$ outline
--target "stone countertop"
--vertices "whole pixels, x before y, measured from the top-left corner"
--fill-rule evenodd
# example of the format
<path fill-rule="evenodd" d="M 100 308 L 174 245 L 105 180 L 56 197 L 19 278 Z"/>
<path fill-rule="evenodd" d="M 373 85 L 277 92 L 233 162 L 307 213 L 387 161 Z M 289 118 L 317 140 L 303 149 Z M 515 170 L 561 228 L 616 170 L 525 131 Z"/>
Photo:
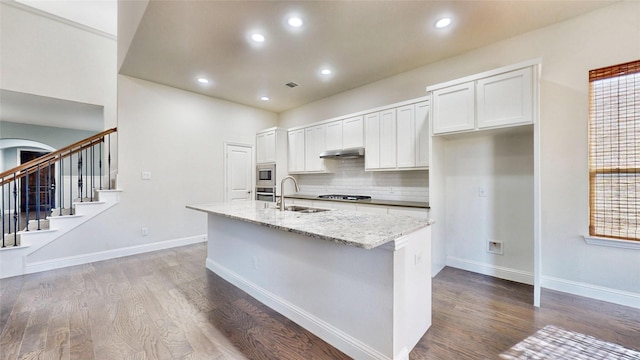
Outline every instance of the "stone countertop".
<path fill-rule="evenodd" d="M 293 194 L 285 195 L 285 198 L 300 199 L 319 201 L 326 201 L 341 202 L 361 204 L 379 205 L 388 206 L 410 207 L 430 209 L 429 203 L 427 202 L 402 201 L 394 200 L 369 199 L 367 200 L 348 200 L 326 199 L 322 199 L 315 195 Z"/>
<path fill-rule="evenodd" d="M 366 249 L 371 249 L 390 242 L 416 230 L 429 226 L 432 222 L 412 217 L 383 214 L 371 214 L 347 210 L 333 210 L 315 213 L 302 213 L 290 211 L 280 211 L 274 207 L 273 203 L 258 201 L 233 202 L 185 206 L 190 209 L 223 216 L 276 229 L 300 234 L 311 237 Z"/>

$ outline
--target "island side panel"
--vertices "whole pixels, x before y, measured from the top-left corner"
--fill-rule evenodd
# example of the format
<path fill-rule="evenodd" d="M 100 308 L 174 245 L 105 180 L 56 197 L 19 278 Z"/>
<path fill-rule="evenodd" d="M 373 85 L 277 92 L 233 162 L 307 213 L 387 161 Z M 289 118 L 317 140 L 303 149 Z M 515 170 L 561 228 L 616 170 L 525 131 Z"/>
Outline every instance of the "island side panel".
<path fill-rule="evenodd" d="M 410 352 L 430 327 L 432 322 L 432 296 L 431 273 L 431 227 L 429 226 L 402 237 L 387 246 L 394 248 L 394 335 L 394 355 L 400 359 L 407 359 Z"/>
<path fill-rule="evenodd" d="M 360 359 L 394 359 L 393 333 L 394 301 L 394 252 L 387 248 L 365 249 L 348 246 L 224 217 L 214 214 L 208 214 L 208 246 L 207 267 L 254 297 L 312 332 L 350 356 Z"/>

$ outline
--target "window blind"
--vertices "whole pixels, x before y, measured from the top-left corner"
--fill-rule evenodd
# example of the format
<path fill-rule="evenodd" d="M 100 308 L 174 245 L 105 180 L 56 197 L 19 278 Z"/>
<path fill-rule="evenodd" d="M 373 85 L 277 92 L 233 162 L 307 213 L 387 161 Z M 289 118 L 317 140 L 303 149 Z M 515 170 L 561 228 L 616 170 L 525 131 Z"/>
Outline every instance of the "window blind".
<path fill-rule="evenodd" d="M 632 62 L 589 71 L 590 93 L 589 118 L 589 141 L 590 217 L 590 235 L 601 237 L 640 241 L 640 60 Z"/>

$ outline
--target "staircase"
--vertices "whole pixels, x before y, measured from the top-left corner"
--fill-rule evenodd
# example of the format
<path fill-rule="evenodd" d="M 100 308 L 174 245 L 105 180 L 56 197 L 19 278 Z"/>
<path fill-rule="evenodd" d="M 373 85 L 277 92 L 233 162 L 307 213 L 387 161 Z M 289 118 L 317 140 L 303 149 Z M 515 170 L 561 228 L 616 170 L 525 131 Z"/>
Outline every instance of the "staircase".
<path fill-rule="evenodd" d="M 113 128 L 0 173 L 0 278 L 8 277 L 45 270 L 29 263 L 29 255 L 35 252 L 117 204 L 119 200 L 120 191 L 113 189 L 114 183 L 111 178 L 111 134 L 118 130 Z M 107 169 L 103 168 L 103 158 L 106 159 Z"/>
<path fill-rule="evenodd" d="M 75 228 L 87 222 L 101 213 L 116 205 L 119 201 L 120 190 L 97 190 L 93 201 L 79 200 L 73 203 L 71 209 L 63 209 L 61 216 L 60 209 L 53 209 L 52 214 L 40 222 L 40 231 L 36 220 L 31 220 L 28 225 L 29 230 L 25 229 L 14 234 L 5 235 L 5 241 L 10 240 L 10 244 L 0 249 L 0 279 L 45 270 L 38 268 L 29 262 L 29 255 L 46 246 Z M 13 244 L 14 236 L 17 236 L 17 247 Z"/>

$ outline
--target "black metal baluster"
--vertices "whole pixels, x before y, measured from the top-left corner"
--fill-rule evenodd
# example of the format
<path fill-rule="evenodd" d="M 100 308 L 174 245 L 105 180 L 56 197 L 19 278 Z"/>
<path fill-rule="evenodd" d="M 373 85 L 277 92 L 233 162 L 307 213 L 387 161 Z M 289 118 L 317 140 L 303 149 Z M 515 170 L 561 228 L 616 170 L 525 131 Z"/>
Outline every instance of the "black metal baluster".
<path fill-rule="evenodd" d="M 2 246 L 4 249 L 5 245 L 5 189 L 4 178 L 0 178 L 1 190 L 1 195 L 2 197 L 1 202 L 1 206 L 2 214 L 1 212 L 0 217 L 2 220 Z"/>
<path fill-rule="evenodd" d="M 108 188 L 111 189 L 112 189 L 111 184 L 111 179 L 110 177 L 111 171 L 110 172 L 111 167 L 111 134 L 108 134 L 109 145 L 108 146 Z"/>
<path fill-rule="evenodd" d="M 48 169 L 47 174 L 47 208 L 45 214 L 45 220 L 49 216 L 52 209 L 54 196 L 51 194 L 55 195 L 55 187 L 53 187 L 53 183 L 51 181 L 52 177 L 51 172 L 51 159 L 48 160 L 47 169 Z M 54 178 L 55 180 L 55 175 Z"/>
<path fill-rule="evenodd" d="M 40 217 L 40 202 L 41 192 L 40 175 L 41 177 L 40 168 L 40 164 L 37 165 L 36 176 L 36 208 L 36 214 L 37 230 L 39 231 L 41 230 Z M 28 207 L 28 202 L 27 205 Z"/>
<path fill-rule="evenodd" d="M 70 205 L 69 215 L 73 215 L 73 183 L 72 179 L 73 171 L 72 161 L 73 153 L 71 149 L 69 151 L 70 175 L 69 178 L 69 201 L 70 199 L 69 207 Z"/>
<path fill-rule="evenodd" d="M 81 149 L 78 153 L 78 195 L 80 199 L 80 202 L 82 202 L 83 196 L 83 176 L 82 172 L 83 162 L 82 150 Z"/>
<path fill-rule="evenodd" d="M 103 175 L 102 168 L 102 151 L 103 143 L 105 142 L 102 142 L 98 144 L 99 148 L 99 187 L 101 191 L 103 189 L 102 184 L 102 180 Z"/>
<path fill-rule="evenodd" d="M 91 147 L 90 152 L 91 155 L 90 160 L 90 169 L 91 167 L 90 176 L 90 190 L 91 188 L 90 197 L 90 201 L 94 201 L 93 196 L 94 198 L 94 192 L 95 182 L 94 175 L 95 177 L 94 165 L 95 167 L 94 158 L 95 154 L 94 150 L 96 145 L 94 143 Z"/>
<path fill-rule="evenodd" d="M 13 177 L 14 191 L 13 189 L 14 207 L 14 216 L 13 214 L 14 226 L 13 232 L 14 240 L 14 246 L 17 246 L 17 229 L 19 225 L 18 205 L 17 196 L 18 196 L 17 183 L 16 173 L 14 173 Z"/>
<path fill-rule="evenodd" d="M 31 169 L 26 169 L 25 178 L 25 207 L 26 218 L 25 220 L 26 224 L 26 228 L 25 231 L 29 232 L 29 184 L 29 170 Z"/>
<path fill-rule="evenodd" d="M 64 195 L 63 190 L 64 186 L 63 179 L 64 165 L 64 161 L 62 155 L 63 154 L 60 154 L 59 159 L 60 167 L 58 173 L 59 179 L 58 188 L 59 210 L 59 215 L 61 216 L 63 215 L 64 199 Z"/>

